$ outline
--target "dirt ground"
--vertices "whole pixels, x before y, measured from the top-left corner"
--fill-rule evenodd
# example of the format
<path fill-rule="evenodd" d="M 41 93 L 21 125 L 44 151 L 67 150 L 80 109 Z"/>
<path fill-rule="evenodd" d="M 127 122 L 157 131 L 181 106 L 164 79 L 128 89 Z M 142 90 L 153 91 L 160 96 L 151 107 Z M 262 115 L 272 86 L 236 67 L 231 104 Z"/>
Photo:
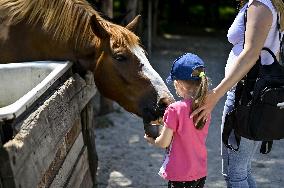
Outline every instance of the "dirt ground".
<path fill-rule="evenodd" d="M 164 150 L 149 145 L 143 138 L 144 134 L 142 120 L 134 115 L 127 112 L 120 107 L 116 105 L 116 112 L 109 114 L 102 118 L 102 122 L 106 122 L 110 127 L 96 129 L 96 141 L 99 160 L 99 166 L 97 179 L 99 188 L 133 187 L 138 188 L 146 188 L 167 187 L 165 181 L 159 177 L 157 173 L 162 163 Z M 167 38 L 160 38 L 154 45 L 154 49 L 152 55 L 151 64 L 161 76 L 165 80 L 170 69 L 171 63 L 176 57 L 186 52 L 196 53 L 206 62 L 208 75 L 212 80 L 212 87 L 216 85 L 223 77 L 226 60 L 230 50 L 231 46 L 227 43 L 225 38 L 215 37 L 193 37 L 167 36 Z M 283 187 L 284 181 L 284 141 L 275 141 L 271 154 L 265 155 L 257 153 L 252 164 L 253 172 L 259 188 L 278 188 Z M 221 173 L 220 138 L 221 138 L 220 131 L 221 117 L 224 101 L 224 97 L 217 105 L 212 114 L 212 120 L 207 141 L 208 151 L 208 175 L 206 183 L 206 188 L 219 188 L 226 187 Z M 174 93 L 173 88 L 169 88 Z"/>

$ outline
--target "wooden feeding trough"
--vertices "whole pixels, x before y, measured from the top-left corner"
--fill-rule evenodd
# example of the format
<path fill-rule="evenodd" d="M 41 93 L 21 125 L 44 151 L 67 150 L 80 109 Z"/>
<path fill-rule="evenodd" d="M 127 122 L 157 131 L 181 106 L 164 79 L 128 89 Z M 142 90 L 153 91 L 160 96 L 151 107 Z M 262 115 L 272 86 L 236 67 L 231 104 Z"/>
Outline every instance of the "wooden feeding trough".
<path fill-rule="evenodd" d="M 95 180 L 95 170 L 91 169 L 96 162 L 96 158 L 94 140 L 90 138 L 92 133 L 90 130 L 93 116 L 92 107 L 89 100 L 96 94 L 96 89 L 91 72 L 86 74 L 84 78 L 73 72 L 71 68 L 72 63 L 66 62 L 56 62 L 47 62 L 49 63 L 38 62 L 23 65 L 19 64 L 16 66 L 7 64 L 0 67 L 0 75 L 4 77 L 1 70 L 6 69 L 2 72 L 21 74 L 20 77 L 10 75 L 12 80 L 5 84 L 1 82 L 0 101 L 1 106 L 0 111 L 0 188 L 11 188 L 60 187 L 85 188 L 92 187 Z M 48 67 L 47 63 L 54 64 Z M 20 66 L 21 70 L 17 70 Z"/>

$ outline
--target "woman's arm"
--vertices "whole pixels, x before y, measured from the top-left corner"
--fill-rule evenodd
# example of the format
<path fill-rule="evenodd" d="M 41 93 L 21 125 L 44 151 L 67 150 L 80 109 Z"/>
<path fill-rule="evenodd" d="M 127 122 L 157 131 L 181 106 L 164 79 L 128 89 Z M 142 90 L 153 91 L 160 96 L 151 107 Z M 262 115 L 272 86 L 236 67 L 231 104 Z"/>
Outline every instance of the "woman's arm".
<path fill-rule="evenodd" d="M 248 9 L 246 29 L 245 36 L 245 40 L 244 49 L 233 64 L 229 72 L 217 87 L 210 92 L 206 98 L 204 105 L 194 111 L 191 116 L 192 117 L 198 114 L 198 118 L 196 119 L 195 124 L 202 119 L 206 119 L 222 96 L 239 81 L 245 76 L 254 65 L 259 57 L 261 50 L 263 47 L 271 26 L 273 18 L 272 13 L 268 7 L 258 1 L 254 1 Z"/>
<path fill-rule="evenodd" d="M 161 131 L 161 132 L 160 136 L 155 139 L 151 138 L 153 137 L 148 137 L 146 134 L 144 137 L 148 142 L 154 145 L 162 148 L 166 148 L 170 145 L 172 138 L 173 134 L 173 130 L 164 126 Z"/>

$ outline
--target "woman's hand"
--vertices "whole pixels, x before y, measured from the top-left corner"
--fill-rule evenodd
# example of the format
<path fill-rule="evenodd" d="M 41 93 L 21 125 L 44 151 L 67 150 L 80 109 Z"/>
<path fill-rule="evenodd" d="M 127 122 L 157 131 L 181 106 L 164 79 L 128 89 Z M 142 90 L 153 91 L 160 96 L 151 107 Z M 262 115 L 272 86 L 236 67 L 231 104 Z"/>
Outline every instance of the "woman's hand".
<path fill-rule="evenodd" d="M 208 121 L 211 113 L 214 108 L 219 100 L 220 98 L 215 91 L 216 90 L 213 90 L 209 92 L 205 98 L 204 104 L 198 108 L 194 111 L 192 113 L 190 116 L 190 118 L 192 118 L 197 115 L 194 122 L 195 126 L 196 126 L 198 122 L 202 120 L 204 121 Z"/>

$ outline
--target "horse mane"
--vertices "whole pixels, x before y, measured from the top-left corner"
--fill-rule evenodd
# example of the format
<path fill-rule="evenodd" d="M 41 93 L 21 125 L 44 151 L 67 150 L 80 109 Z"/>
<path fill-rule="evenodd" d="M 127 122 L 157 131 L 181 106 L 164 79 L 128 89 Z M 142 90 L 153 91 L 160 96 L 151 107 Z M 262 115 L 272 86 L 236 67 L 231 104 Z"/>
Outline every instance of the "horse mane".
<path fill-rule="evenodd" d="M 0 19 L 8 19 L 8 23 L 12 25 L 20 22 L 24 20 L 32 25 L 41 24 L 42 29 L 47 32 L 52 34 L 54 39 L 59 40 L 67 41 L 71 38 L 75 39 L 75 44 L 80 46 L 89 44 L 93 39 L 94 35 L 91 29 L 89 22 L 92 15 L 96 15 L 97 19 L 108 32 L 117 39 L 121 39 L 121 37 L 126 37 L 127 41 L 118 40 L 123 43 L 127 42 L 131 45 L 135 44 L 139 41 L 137 36 L 133 34 L 131 35 L 129 30 L 118 25 L 112 23 L 102 18 L 98 12 L 85 0 L 0 0 Z"/>

